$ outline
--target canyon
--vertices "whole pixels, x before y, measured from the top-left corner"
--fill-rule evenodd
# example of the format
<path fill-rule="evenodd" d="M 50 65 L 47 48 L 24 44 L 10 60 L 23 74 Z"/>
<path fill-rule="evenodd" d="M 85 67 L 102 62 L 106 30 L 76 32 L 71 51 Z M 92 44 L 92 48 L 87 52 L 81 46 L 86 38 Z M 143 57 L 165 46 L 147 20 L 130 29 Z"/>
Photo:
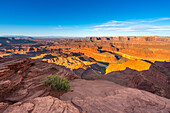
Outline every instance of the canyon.
<path fill-rule="evenodd" d="M 100 112 L 104 113 L 113 112 L 130 112 L 134 113 L 149 112 L 153 113 L 162 112 L 170 112 L 170 43 L 170 37 L 148 36 L 136 37 L 138 36 L 115 36 L 111 37 L 96 37 L 76 38 L 72 39 L 62 38 L 58 39 L 54 38 L 48 39 L 40 39 L 29 37 L 14 37 L 10 38 L 6 37 L 0 37 L 0 112 L 9 113 L 28 112 L 32 113 L 39 112 L 46 112 L 53 113 L 51 112 L 82 113 L 86 113 L 84 112 L 93 113 Z M 47 86 L 43 85 L 40 81 L 44 78 L 51 75 L 57 75 L 65 78 L 70 81 L 71 88 L 68 92 L 62 91 L 55 92 L 54 90 L 49 91 Z"/>

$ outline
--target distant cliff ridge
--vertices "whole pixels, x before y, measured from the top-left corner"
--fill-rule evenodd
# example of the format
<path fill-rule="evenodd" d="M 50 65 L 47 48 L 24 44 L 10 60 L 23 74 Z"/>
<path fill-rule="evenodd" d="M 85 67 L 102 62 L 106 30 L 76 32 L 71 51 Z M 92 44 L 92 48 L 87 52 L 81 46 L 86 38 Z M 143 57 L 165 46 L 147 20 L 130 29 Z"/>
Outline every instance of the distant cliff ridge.
<path fill-rule="evenodd" d="M 166 37 L 154 36 L 143 36 L 139 37 L 135 36 L 115 36 L 111 37 L 87 37 L 88 40 L 93 41 L 157 41 L 170 42 L 170 37 Z"/>

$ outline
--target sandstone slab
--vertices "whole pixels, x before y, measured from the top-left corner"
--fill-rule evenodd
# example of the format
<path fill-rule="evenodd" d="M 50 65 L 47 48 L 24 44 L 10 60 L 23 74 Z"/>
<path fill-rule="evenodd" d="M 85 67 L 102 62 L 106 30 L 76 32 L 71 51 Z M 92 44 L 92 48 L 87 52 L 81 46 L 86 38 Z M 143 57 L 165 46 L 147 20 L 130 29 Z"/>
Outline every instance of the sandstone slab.
<path fill-rule="evenodd" d="M 78 79 L 71 81 L 71 88 L 72 92 L 64 93 L 66 94 L 62 95 L 60 99 L 63 100 L 67 101 L 71 103 L 78 108 L 79 108 L 80 111 L 90 113 L 166 113 L 170 112 L 170 100 L 153 94 L 148 92 L 136 89 L 129 88 L 118 85 L 112 82 L 100 80 L 89 81 L 85 80 Z"/>

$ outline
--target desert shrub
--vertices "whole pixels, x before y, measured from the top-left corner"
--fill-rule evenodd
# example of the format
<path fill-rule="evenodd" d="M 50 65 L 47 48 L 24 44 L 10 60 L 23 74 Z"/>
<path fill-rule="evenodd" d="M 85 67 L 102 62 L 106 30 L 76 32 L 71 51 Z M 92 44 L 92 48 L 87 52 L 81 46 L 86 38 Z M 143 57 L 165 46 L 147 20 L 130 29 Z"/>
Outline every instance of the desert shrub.
<path fill-rule="evenodd" d="M 61 90 L 65 90 L 66 91 L 70 89 L 69 81 L 64 78 L 65 77 L 60 77 L 56 75 L 52 75 L 50 76 L 49 76 L 41 80 L 42 84 L 50 86 L 50 88 L 53 87 L 56 91 Z"/>

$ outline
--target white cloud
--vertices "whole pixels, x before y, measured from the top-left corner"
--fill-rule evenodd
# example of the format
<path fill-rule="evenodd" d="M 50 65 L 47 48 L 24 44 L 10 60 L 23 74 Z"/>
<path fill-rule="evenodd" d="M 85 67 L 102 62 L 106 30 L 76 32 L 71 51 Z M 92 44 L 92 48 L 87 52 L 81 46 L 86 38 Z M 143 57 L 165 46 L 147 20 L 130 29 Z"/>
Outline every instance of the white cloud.
<path fill-rule="evenodd" d="M 104 24 L 93 26 L 96 27 L 92 30 L 97 31 L 143 31 L 141 32 L 146 31 L 144 32 L 149 31 L 170 31 L 170 25 L 165 26 L 157 25 L 159 24 L 155 25 L 153 24 L 157 22 L 158 24 L 160 20 L 161 21 L 169 21 L 170 19 L 170 18 L 159 18 L 157 19 L 148 20 L 144 20 L 140 21 L 142 20 L 126 21 L 115 21 L 117 20 L 110 21 L 106 23 L 102 23 Z"/>
<path fill-rule="evenodd" d="M 124 24 L 105 24 L 101 25 L 97 25 L 93 27 L 109 27 L 120 26 L 124 26 Z"/>
<path fill-rule="evenodd" d="M 154 22 L 163 21 L 170 20 L 170 18 L 160 18 L 151 20 L 145 20 L 139 22 L 153 23 Z"/>
<path fill-rule="evenodd" d="M 134 31 L 134 30 L 128 27 L 126 28 L 95 28 L 94 31 Z"/>
<path fill-rule="evenodd" d="M 93 26 L 96 27 L 111 27 L 120 26 L 124 26 L 130 24 L 135 24 L 135 22 L 125 21 L 119 21 L 114 20 L 110 21 L 106 23 L 99 25 Z"/>
<path fill-rule="evenodd" d="M 170 26 L 155 26 L 155 28 L 151 29 L 147 29 L 150 31 L 170 31 Z"/>
<path fill-rule="evenodd" d="M 119 28 L 98 28 L 92 29 L 95 31 L 170 31 L 170 26 L 159 26 L 145 25 L 134 25 L 134 26 Z"/>

